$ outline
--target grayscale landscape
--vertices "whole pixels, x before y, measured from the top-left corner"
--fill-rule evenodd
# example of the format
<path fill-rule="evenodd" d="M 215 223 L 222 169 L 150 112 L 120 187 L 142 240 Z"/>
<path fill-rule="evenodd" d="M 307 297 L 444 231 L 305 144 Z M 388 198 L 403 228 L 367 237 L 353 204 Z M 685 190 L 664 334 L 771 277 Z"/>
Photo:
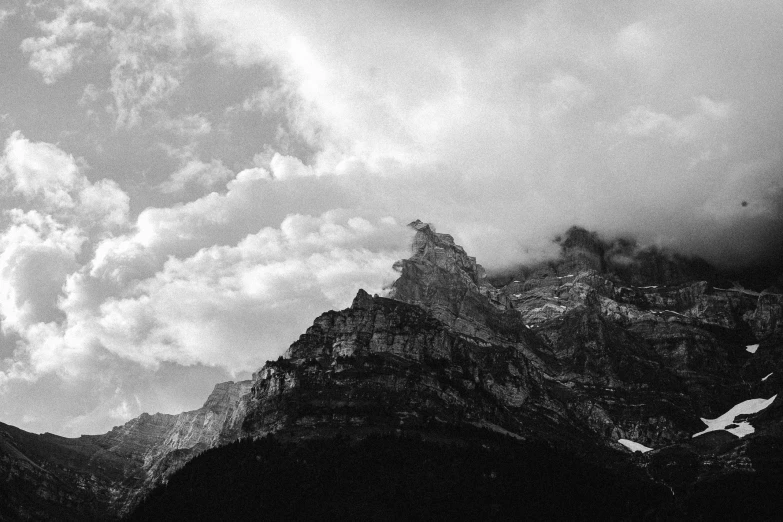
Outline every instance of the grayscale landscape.
<path fill-rule="evenodd" d="M 3 0 L 0 14 L 0 520 L 649 520 L 778 519 L 783 517 L 783 399 L 779 398 L 783 361 L 783 6 L 777 2 L 440 2 L 196 0 Z"/>

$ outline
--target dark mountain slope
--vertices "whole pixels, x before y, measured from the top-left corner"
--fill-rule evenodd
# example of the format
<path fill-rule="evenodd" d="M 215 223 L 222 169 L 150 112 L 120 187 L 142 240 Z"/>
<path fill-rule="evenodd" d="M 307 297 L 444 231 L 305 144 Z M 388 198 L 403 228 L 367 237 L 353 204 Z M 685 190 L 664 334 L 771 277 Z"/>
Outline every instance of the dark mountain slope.
<path fill-rule="evenodd" d="M 374 435 L 355 442 L 345 436 L 297 443 L 281 443 L 269 437 L 252 442 L 248 439 L 201 454 L 173 477 L 166 487 L 157 488 L 129 519 L 133 521 L 175 520 L 233 520 L 262 518 L 280 520 L 562 520 L 602 520 L 645 513 L 670 497 L 669 491 L 629 469 L 624 473 L 610 472 L 563 453 L 559 453 L 544 444 L 524 443 L 482 430 L 435 428 L 426 436 Z"/>

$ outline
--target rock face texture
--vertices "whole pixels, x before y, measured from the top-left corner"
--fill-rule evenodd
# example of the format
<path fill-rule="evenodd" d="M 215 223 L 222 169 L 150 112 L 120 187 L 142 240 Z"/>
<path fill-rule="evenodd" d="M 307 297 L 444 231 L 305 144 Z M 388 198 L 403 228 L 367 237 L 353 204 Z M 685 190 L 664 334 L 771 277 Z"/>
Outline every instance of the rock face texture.
<path fill-rule="evenodd" d="M 2 501 L 2 517 L 9 520 L 78 520 L 103 519 L 127 513 L 150 488 L 164 480 L 198 452 L 236 438 L 244 412 L 244 404 L 240 399 L 249 392 L 251 381 L 218 383 L 202 408 L 176 415 L 159 414 L 144 414 L 102 435 L 87 435 L 72 439 L 49 434 L 37 435 L 0 423 L 0 480 L 4 481 L 9 502 Z"/>
<path fill-rule="evenodd" d="M 778 386 L 770 381 L 781 372 L 783 344 L 780 333 L 780 295 L 716 287 L 705 281 L 634 286 L 605 271 L 600 252 L 584 248 L 584 240 L 565 238 L 563 274 L 538 272 L 496 288 L 488 282 L 481 267 L 449 235 L 436 233 L 425 223 L 416 222 L 411 258 L 395 264 L 400 274 L 387 299 L 360 292 L 349 310 L 324 313 L 278 362 L 270 363 L 255 376 L 242 433 L 250 437 L 276 432 L 300 437 L 344 430 L 358 430 L 424 427 L 428 421 L 482 425 L 523 438 L 554 440 L 571 448 L 601 448 L 631 453 L 616 441 L 628 439 L 652 448 L 641 463 L 653 479 L 674 489 L 764 467 L 758 441 L 780 432 L 783 426 L 778 403 L 751 418 L 758 431 L 742 439 L 724 430 L 692 438 L 705 427 L 700 418 L 715 418 L 738 403 L 751 398 L 774 396 Z M 684 270 L 666 264 L 661 271 L 637 270 L 633 277 L 644 283 L 679 280 Z M 667 469 L 684 459 L 691 464 L 681 475 L 669 478 Z M 759 343 L 759 350 L 751 355 L 745 346 Z"/>
<path fill-rule="evenodd" d="M 283 431 L 296 436 L 320 436 L 340 430 L 390 430 L 423 427 L 431 422 L 490 424 L 515 433 L 527 432 L 521 420 L 529 409 L 526 404 L 543 398 L 545 385 L 542 375 L 513 343 L 492 343 L 451 330 L 420 307 L 387 298 L 372 297 L 360 290 L 350 309 L 322 314 L 278 362 L 269 362 L 255 377 L 242 430 L 245 436 L 259 436 Z"/>
<path fill-rule="evenodd" d="M 424 432 L 438 425 L 483 427 L 522 440 L 555 445 L 603 467 L 633 466 L 672 491 L 679 513 L 689 512 L 686 505 L 704 489 L 737 476 L 765 475 L 782 467 L 778 448 L 783 444 L 783 401 L 772 401 L 768 408 L 735 420 L 749 423 L 755 431 L 741 438 L 723 429 L 694 437 L 706 427 L 701 418 L 714 419 L 743 401 L 777 395 L 783 370 L 783 296 L 773 292 L 756 292 L 687 278 L 710 271 L 697 261 L 644 251 L 632 259 L 633 243 L 606 245 L 582 229 L 571 229 L 561 240 L 561 259 L 517 273 L 502 284 L 491 284 L 482 268 L 449 235 L 437 233 L 427 224 L 415 220 L 411 257 L 394 264 L 400 275 L 387 297 L 371 296 L 360 289 L 349 309 L 325 312 L 277 361 L 270 361 L 247 382 L 219 384 L 202 408 L 177 415 L 144 415 L 103 435 L 66 439 L 52 435 L 33 435 L 3 424 L 0 433 L 0 472 L 21 510 L 13 513 L 17 518 L 60 519 L 116 516 L 128 512 L 146 493 L 199 452 L 241 438 L 273 435 L 288 440 L 323 438 L 340 433 L 359 438 L 372 433 Z M 620 439 L 652 448 L 646 453 L 633 453 Z M 745 348 L 758 344 L 753 354 Z"/>

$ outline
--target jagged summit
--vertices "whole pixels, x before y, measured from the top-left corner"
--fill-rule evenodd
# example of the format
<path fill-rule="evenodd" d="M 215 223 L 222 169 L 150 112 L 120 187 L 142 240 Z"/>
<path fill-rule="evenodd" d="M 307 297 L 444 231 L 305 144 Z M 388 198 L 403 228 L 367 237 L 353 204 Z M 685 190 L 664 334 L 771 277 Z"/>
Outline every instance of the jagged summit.
<path fill-rule="evenodd" d="M 401 274 L 392 285 L 388 297 L 394 299 L 421 306 L 431 311 L 436 317 L 456 330 L 488 341 L 497 338 L 498 334 L 518 337 L 524 326 L 519 320 L 518 314 L 508 314 L 510 302 L 507 296 L 488 282 L 483 267 L 476 263 L 476 258 L 468 255 L 463 248 L 455 243 L 452 236 L 434 232 L 430 225 L 417 220 L 408 225 L 417 231 L 413 239 L 410 258 L 396 262 L 393 267 Z"/>
<path fill-rule="evenodd" d="M 484 268 L 477 264 L 475 257 L 468 256 L 463 248 L 455 243 L 452 235 L 435 232 L 432 226 L 417 219 L 407 225 L 417 231 L 412 241 L 411 248 L 411 257 L 406 261 L 422 263 L 430 263 L 449 271 L 464 276 L 474 285 L 479 286 L 484 283 L 485 273 Z M 402 260 L 395 264 L 395 268 L 401 269 Z"/>

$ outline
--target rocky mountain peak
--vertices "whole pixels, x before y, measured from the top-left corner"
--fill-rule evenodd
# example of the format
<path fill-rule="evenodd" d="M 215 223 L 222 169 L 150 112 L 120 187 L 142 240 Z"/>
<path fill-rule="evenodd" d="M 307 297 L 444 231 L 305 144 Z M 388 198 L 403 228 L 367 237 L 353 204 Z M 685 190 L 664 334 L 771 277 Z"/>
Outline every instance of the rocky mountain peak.
<path fill-rule="evenodd" d="M 373 299 L 364 289 L 359 289 L 356 296 L 352 302 L 351 309 L 370 309 L 373 304 Z"/>
<path fill-rule="evenodd" d="M 413 239 L 410 258 L 396 262 L 394 266 L 401 276 L 392 284 L 388 297 L 397 300 L 421 306 L 430 311 L 440 320 L 456 330 L 465 334 L 488 340 L 496 337 L 498 332 L 486 326 L 493 323 L 514 323 L 513 316 L 502 317 L 509 311 L 510 299 L 487 281 L 484 269 L 456 243 L 451 235 L 434 232 L 431 225 L 416 220 L 408 225 L 417 231 Z M 507 325 L 513 330 L 525 325 Z"/>
<path fill-rule="evenodd" d="M 783 370 L 783 295 L 716 286 L 707 281 L 691 280 L 675 284 L 646 284 L 649 273 L 670 283 L 686 273 L 662 262 L 676 257 L 642 249 L 629 241 L 603 242 L 596 234 L 573 227 L 561 240 L 562 258 L 500 285 L 489 284 L 482 267 L 448 234 L 437 233 L 431 225 L 417 220 L 409 225 L 414 231 L 410 258 L 394 263 L 399 275 L 385 298 L 359 290 L 349 309 L 323 312 L 278 360 L 267 362 L 249 381 L 218 383 L 201 408 L 176 415 L 143 415 L 103 435 L 66 439 L 52 435 L 34 435 L 9 426 L 0 426 L 0 473 L 24 478 L 18 491 L 39 490 L 48 498 L 67 498 L 74 514 L 86 499 L 99 498 L 101 515 L 125 514 L 151 489 L 203 451 L 239 440 L 269 435 L 295 442 L 343 433 L 358 438 L 376 434 L 480 427 L 522 441 L 537 441 L 601 467 L 637 468 L 653 481 L 680 496 L 688 487 L 781 462 L 772 449 L 782 444 L 783 404 L 775 399 Z M 727 417 L 741 405 L 764 403 L 768 408 L 742 411 L 736 426 Z M 629 453 L 641 447 L 644 456 Z"/>
<path fill-rule="evenodd" d="M 458 275 L 476 286 L 483 284 L 485 273 L 484 268 L 476 263 L 476 257 L 468 256 L 463 247 L 455 243 L 452 235 L 435 232 L 432 226 L 417 219 L 407 226 L 417 231 L 411 245 L 411 256 L 408 261 L 418 263 L 434 265 L 453 274 Z"/>

